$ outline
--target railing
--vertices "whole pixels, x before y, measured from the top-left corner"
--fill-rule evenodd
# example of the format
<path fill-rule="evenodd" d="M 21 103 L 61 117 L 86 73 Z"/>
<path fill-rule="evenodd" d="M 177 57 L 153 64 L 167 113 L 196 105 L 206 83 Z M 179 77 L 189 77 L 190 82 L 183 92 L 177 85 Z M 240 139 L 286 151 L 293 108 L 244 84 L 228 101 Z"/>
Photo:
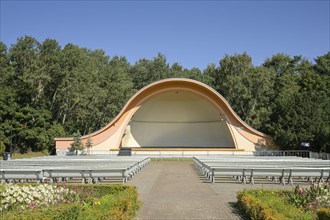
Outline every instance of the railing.
<path fill-rule="evenodd" d="M 310 158 L 320 159 L 325 160 L 330 160 L 330 154 L 328 153 L 324 153 L 310 152 Z"/>
<path fill-rule="evenodd" d="M 299 150 L 288 150 L 286 151 L 255 151 L 254 155 L 257 156 L 289 156 L 304 157 L 308 158 L 310 157 L 310 153 L 309 151 Z"/>
<path fill-rule="evenodd" d="M 310 151 L 302 150 L 288 150 L 284 151 L 257 151 L 253 154 L 256 156 L 291 156 L 307 158 L 321 159 L 326 160 L 330 160 L 330 154 L 324 153 L 319 153 Z"/>
<path fill-rule="evenodd" d="M 147 156 L 153 158 L 191 158 L 194 156 L 212 156 L 223 155 L 246 156 L 282 156 L 280 157 L 289 156 L 319 159 L 330 160 L 330 154 L 324 153 L 320 153 L 303 150 L 297 150 L 275 151 L 226 151 L 222 152 L 210 151 L 204 150 L 206 151 L 198 151 L 194 152 L 180 151 L 166 152 L 159 150 L 161 151 L 132 151 L 132 156 L 136 155 L 137 156 Z M 108 155 L 117 156 L 119 152 L 118 150 L 114 151 L 108 150 L 92 150 L 89 154 L 96 155 Z M 89 153 L 85 154 L 88 155 Z"/>

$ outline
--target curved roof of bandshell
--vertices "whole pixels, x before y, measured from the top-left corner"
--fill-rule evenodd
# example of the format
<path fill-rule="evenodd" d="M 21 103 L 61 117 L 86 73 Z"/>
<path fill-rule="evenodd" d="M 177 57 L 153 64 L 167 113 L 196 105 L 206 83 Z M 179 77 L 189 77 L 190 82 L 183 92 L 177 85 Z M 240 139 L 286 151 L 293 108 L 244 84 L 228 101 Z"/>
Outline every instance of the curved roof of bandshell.
<path fill-rule="evenodd" d="M 227 122 L 236 127 L 238 132 L 243 136 L 248 139 L 252 142 L 257 143 L 258 138 L 254 138 L 251 141 L 251 135 L 247 135 L 247 133 L 252 134 L 253 136 L 267 139 L 271 139 L 271 137 L 254 129 L 244 122 L 234 111 L 224 97 L 215 90 L 209 86 L 205 84 L 195 80 L 182 78 L 171 78 L 154 82 L 143 88 L 130 98 L 119 114 L 108 124 L 104 127 L 94 133 L 83 136 L 82 139 L 85 140 L 88 138 L 93 138 L 93 144 L 99 144 L 94 142 L 94 140 L 99 140 L 95 142 L 100 142 L 104 141 L 107 137 L 111 136 L 118 128 L 116 130 L 116 126 L 117 122 L 122 123 L 122 118 L 128 117 L 132 117 L 134 115 L 126 113 L 133 109 L 139 110 L 138 109 L 141 105 L 151 97 L 153 97 L 158 94 L 167 91 L 188 91 L 202 96 L 208 100 L 216 107 Z M 71 141 L 74 139 L 70 137 L 71 138 L 55 138 L 55 141 Z M 99 136 L 105 136 L 102 138 L 95 138 Z"/>

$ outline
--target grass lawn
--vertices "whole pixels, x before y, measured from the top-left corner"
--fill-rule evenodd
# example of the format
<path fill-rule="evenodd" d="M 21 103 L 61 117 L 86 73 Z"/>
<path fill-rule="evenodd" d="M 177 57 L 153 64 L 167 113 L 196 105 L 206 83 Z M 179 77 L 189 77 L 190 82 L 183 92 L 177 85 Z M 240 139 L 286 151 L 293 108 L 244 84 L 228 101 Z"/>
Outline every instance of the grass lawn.
<path fill-rule="evenodd" d="M 20 153 L 13 153 L 11 159 L 17 159 L 30 158 L 37 157 L 46 156 L 50 155 L 46 152 L 42 151 L 43 152 L 31 152 L 22 154 Z M 0 160 L 3 160 L 2 154 Z"/>
<path fill-rule="evenodd" d="M 187 162 L 191 162 L 193 161 L 192 158 L 151 158 L 151 161 L 180 161 Z"/>

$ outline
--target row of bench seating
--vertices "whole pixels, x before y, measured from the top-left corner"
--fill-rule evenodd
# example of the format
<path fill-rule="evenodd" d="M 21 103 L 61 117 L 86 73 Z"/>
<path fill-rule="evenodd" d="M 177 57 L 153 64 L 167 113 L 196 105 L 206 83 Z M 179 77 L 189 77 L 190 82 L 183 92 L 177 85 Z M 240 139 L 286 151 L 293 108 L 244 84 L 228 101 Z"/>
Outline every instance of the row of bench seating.
<path fill-rule="evenodd" d="M 1 183 L 18 181 L 23 182 L 32 181 L 43 182 L 47 181 L 52 182 L 71 182 L 92 183 L 125 183 L 150 162 L 150 157 L 123 157 L 101 156 L 89 156 L 59 157 L 55 156 L 53 157 L 43 157 L 31 159 L 23 159 L 7 161 L 0 161 L 0 171 Z"/>
<path fill-rule="evenodd" d="M 330 175 L 330 162 L 327 160 L 322 160 L 294 157 L 277 157 L 233 156 L 223 156 L 219 157 L 193 157 L 193 159 L 196 169 L 212 183 L 227 181 L 234 181 L 254 184 L 256 180 L 264 182 L 265 180 L 268 182 L 279 182 L 282 184 L 288 183 L 293 184 L 294 180 L 301 180 L 316 181 L 320 182 L 329 181 Z"/>

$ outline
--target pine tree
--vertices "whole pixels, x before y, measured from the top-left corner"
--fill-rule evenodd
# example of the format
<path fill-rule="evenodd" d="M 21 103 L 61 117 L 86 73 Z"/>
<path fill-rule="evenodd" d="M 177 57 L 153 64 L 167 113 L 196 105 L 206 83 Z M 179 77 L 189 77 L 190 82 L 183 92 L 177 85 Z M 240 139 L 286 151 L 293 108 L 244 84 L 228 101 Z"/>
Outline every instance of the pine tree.
<path fill-rule="evenodd" d="M 87 140 L 86 144 L 85 145 L 86 148 L 92 148 L 93 146 L 91 138 L 89 137 Z"/>
<path fill-rule="evenodd" d="M 85 145 L 85 146 L 89 152 L 90 150 L 91 152 L 91 150 L 93 146 L 92 140 L 90 136 L 89 136 Z"/>
<path fill-rule="evenodd" d="M 83 150 L 84 147 L 82 142 L 81 137 L 80 131 L 77 131 L 74 135 L 74 141 L 75 142 L 71 143 L 71 147 L 70 150 L 72 151 L 76 151 L 76 155 L 78 150 Z"/>

